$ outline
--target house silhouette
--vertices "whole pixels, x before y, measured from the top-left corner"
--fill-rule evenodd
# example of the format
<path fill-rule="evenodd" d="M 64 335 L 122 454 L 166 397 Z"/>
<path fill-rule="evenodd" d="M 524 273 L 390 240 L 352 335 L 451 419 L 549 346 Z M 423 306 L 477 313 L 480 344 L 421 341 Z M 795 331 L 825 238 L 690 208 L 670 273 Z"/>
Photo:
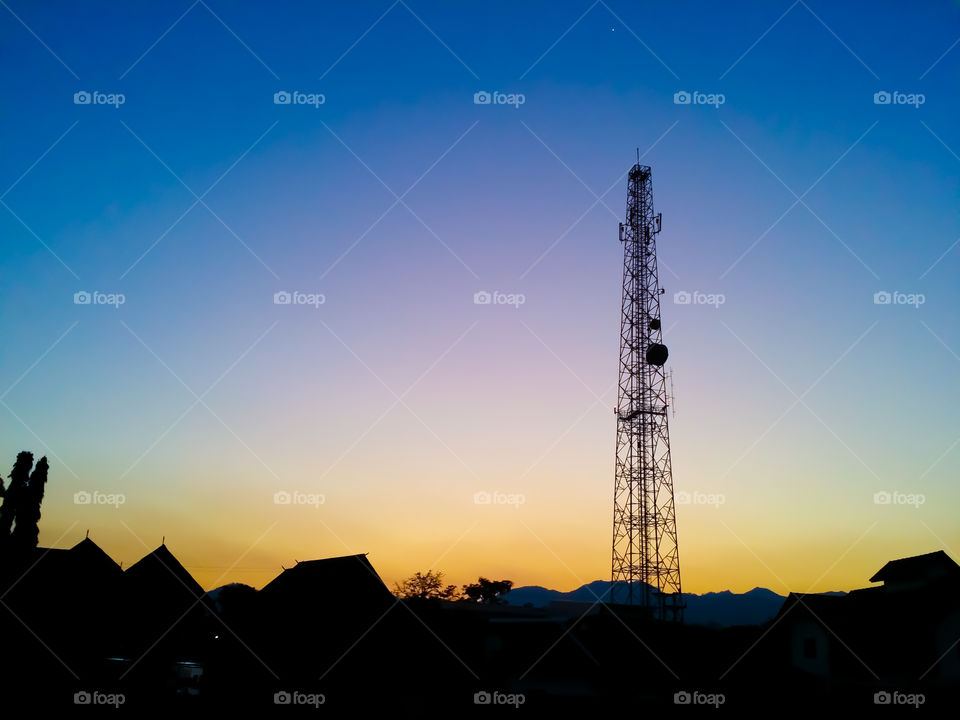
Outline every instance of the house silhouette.
<path fill-rule="evenodd" d="M 259 591 L 256 604 L 257 630 L 250 643 L 271 668 L 303 685 L 314 684 L 320 677 L 342 686 L 382 665 L 385 676 L 390 674 L 389 661 L 392 643 L 406 620 L 403 610 L 391 610 L 398 602 L 381 579 L 365 554 L 358 554 L 299 562 L 283 571 Z"/>
<path fill-rule="evenodd" d="M 921 555 L 891 560 L 869 579 L 879 585 L 854 590 L 844 595 L 790 593 L 772 623 L 782 625 L 790 667 L 812 676 L 896 682 L 907 685 L 925 677 L 947 681 L 960 679 L 960 650 L 956 639 L 960 636 L 960 567 L 942 550 Z"/>
<path fill-rule="evenodd" d="M 889 561 L 869 578 L 874 585 L 846 593 L 790 594 L 768 625 L 721 628 L 658 623 L 638 609 L 609 603 L 554 603 L 542 608 L 436 600 L 401 601 L 388 590 L 366 554 L 302 561 L 282 570 L 260 590 L 234 583 L 207 594 L 164 542 L 124 571 L 89 537 L 66 549 L 43 548 L 0 558 L 0 597 L 9 612 L 0 612 L 0 673 L 20 695 L 71 707 L 76 689 L 120 690 L 129 700 L 128 708 L 230 707 L 252 713 L 276 710 L 275 695 L 293 692 L 324 694 L 328 711 L 353 711 L 362 706 L 430 712 L 494 692 L 523 694 L 530 705 L 569 709 L 571 700 L 617 704 L 624 686 L 654 709 L 674 710 L 678 675 L 692 687 L 719 688 L 733 697 L 774 703 L 787 696 L 854 708 L 871 703 L 874 691 L 920 684 L 926 694 L 942 689 L 945 702 L 951 702 L 960 672 L 960 567 L 943 551 Z"/>
<path fill-rule="evenodd" d="M 362 606 L 382 606 L 393 601 L 393 596 L 381 579 L 365 554 L 358 554 L 331 558 L 297 562 L 294 566 L 285 569 L 261 590 L 260 594 L 266 603 L 281 606 L 295 612 L 302 607 L 313 611 Z"/>
<path fill-rule="evenodd" d="M 168 685 L 176 679 L 176 671 L 187 663 L 191 666 L 202 666 L 202 660 L 207 653 L 210 641 L 213 604 L 200 585 L 166 546 L 162 544 L 126 569 L 123 574 L 123 605 L 120 615 L 123 619 L 123 630 L 120 634 L 116 656 L 123 659 L 121 675 L 129 675 L 131 681 L 146 684 L 162 682 Z"/>

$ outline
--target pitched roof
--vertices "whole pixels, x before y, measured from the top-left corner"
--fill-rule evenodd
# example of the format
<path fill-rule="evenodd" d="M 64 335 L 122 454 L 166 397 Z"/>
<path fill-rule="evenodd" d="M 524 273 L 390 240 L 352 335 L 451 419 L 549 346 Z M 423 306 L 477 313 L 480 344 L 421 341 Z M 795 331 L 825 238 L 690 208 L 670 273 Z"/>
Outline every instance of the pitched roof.
<path fill-rule="evenodd" d="M 70 549 L 37 547 L 27 553 L 9 558 L 0 565 L 0 586 L 5 587 L 12 597 L 24 602 L 32 602 L 31 598 L 47 595 L 68 596 L 74 599 L 111 591 L 122 576 L 121 568 L 101 549 L 91 540 L 87 539 Z"/>
<path fill-rule="evenodd" d="M 358 600 L 373 600 L 391 598 L 391 594 L 367 558 L 365 554 L 354 555 L 298 562 L 292 568 L 287 568 L 261 590 L 265 597 L 294 596 L 301 600 L 325 601 L 334 602 L 340 599 L 351 602 Z"/>
<path fill-rule="evenodd" d="M 204 590 L 176 558 L 167 548 L 165 544 L 161 544 L 157 549 L 142 558 L 127 569 L 124 573 L 125 578 L 138 584 L 156 586 L 168 586 L 174 589 L 179 588 L 189 591 L 191 595 L 198 597 L 204 595 Z"/>
<path fill-rule="evenodd" d="M 956 574 L 960 574 L 960 567 L 944 551 L 940 550 L 932 553 L 893 560 L 886 563 L 875 575 L 870 578 L 870 582 L 901 582 L 915 580 L 929 579 L 935 577 Z"/>
<path fill-rule="evenodd" d="M 86 537 L 67 551 L 72 555 L 76 557 L 79 561 L 101 573 L 113 575 L 119 575 L 122 571 L 119 565 L 89 537 Z"/>

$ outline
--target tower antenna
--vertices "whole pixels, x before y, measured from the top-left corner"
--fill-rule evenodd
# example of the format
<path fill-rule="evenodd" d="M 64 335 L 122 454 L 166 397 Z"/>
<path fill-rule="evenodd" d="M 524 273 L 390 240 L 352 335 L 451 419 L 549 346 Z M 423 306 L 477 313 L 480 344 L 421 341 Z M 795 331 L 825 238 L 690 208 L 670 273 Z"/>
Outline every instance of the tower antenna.
<path fill-rule="evenodd" d="M 681 587 L 667 410 L 669 405 L 664 367 L 669 352 L 662 342 L 660 299 L 664 292 L 659 285 L 655 239 L 661 228 L 661 215 L 653 211 L 651 167 L 640 165 L 639 160 L 629 171 L 625 223 L 620 223 L 620 237 L 624 250 L 617 426 L 613 533 L 611 601 L 618 600 L 647 608 L 655 619 L 682 621 L 684 606 Z"/>

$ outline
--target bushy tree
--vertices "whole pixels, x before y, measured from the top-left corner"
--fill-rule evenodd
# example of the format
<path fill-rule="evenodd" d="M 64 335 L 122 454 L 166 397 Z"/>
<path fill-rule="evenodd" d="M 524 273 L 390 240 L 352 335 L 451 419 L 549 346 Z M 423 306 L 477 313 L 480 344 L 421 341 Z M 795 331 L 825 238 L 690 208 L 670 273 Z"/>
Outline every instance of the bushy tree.
<path fill-rule="evenodd" d="M 257 590 L 251 586 L 240 583 L 231 583 L 220 588 L 217 594 L 216 603 L 217 608 L 229 627 L 237 623 L 245 622 L 254 615 L 258 598 Z"/>
<path fill-rule="evenodd" d="M 463 587 L 463 599 L 470 602 L 485 604 L 499 604 L 502 600 L 502 596 L 509 592 L 513 586 L 513 582 L 509 580 L 504 580 L 494 581 L 480 576 L 477 583 L 465 585 Z"/>
<path fill-rule="evenodd" d="M 401 582 L 395 583 L 394 594 L 403 599 L 432 599 L 455 600 L 459 596 L 455 585 L 443 585 L 443 572 L 429 570 L 425 573 L 418 572 Z"/>

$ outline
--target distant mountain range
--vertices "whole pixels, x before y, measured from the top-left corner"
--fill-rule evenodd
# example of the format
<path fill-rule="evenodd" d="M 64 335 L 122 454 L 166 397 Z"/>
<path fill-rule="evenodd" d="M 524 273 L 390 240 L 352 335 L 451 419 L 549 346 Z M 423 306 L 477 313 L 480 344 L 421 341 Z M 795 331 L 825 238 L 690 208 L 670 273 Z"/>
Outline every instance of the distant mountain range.
<path fill-rule="evenodd" d="M 741 625 L 759 625 L 774 617 L 784 603 L 785 596 L 779 595 L 768 589 L 757 587 L 745 593 L 733 593 L 729 591 L 705 593 L 701 595 L 684 593 L 684 599 L 687 605 L 684 617 L 687 623 L 701 625 L 728 626 Z M 551 602 L 560 601 L 593 603 L 599 598 L 606 600 L 610 598 L 611 582 L 598 580 L 569 592 L 562 592 L 538 586 L 517 587 L 503 597 L 506 603 L 517 606 L 547 607 Z M 621 603 L 625 602 L 628 588 L 619 585 L 614 601 Z M 635 587 L 635 594 L 640 590 L 639 583 Z"/>

